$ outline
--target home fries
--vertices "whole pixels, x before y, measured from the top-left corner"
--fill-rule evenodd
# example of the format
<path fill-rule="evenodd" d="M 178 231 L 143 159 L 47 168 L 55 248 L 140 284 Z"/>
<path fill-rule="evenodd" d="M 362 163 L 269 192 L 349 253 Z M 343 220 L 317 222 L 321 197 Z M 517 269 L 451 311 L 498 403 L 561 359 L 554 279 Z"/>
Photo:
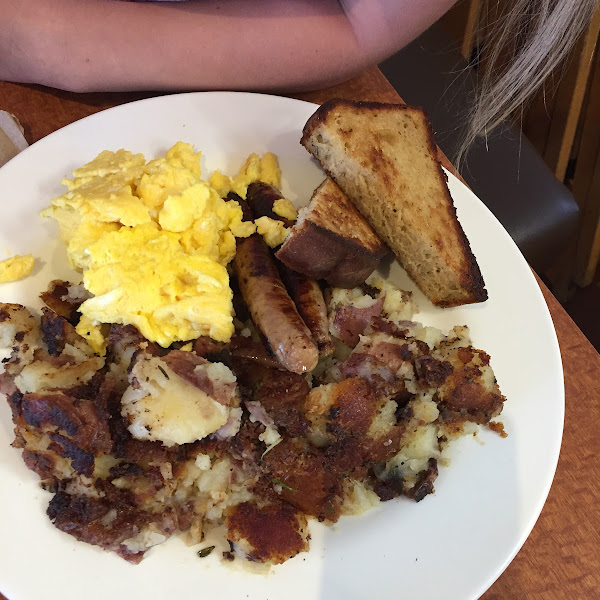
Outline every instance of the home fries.
<path fill-rule="evenodd" d="M 40 297 L 44 305 L 39 316 L 20 304 L 0 303 L 1 390 L 8 398 L 15 429 L 14 446 L 48 492 L 47 516 L 60 531 L 138 563 L 151 548 L 181 534 L 203 559 L 216 549 L 203 541 L 210 532 L 225 531 L 218 553 L 221 558 L 276 566 L 309 549 L 311 520 L 333 525 L 344 515 L 357 515 L 400 496 L 418 502 L 433 492 L 438 470 L 452 441 L 483 425 L 504 433 L 496 419 L 505 403 L 486 352 L 473 346 L 464 324 L 444 332 L 420 322 L 413 294 L 396 288 L 376 271 L 381 259 L 393 252 L 433 302 L 443 307 L 486 299 L 482 276 L 457 218 L 434 152 L 426 119 L 417 109 L 341 102 L 320 108 L 306 126 L 302 143 L 323 163 L 325 180 L 300 212 L 281 193 L 281 175 L 276 155 L 250 155 L 236 175 L 200 172 L 201 155 L 189 143 L 177 142 L 164 156 L 150 160 L 126 150 L 102 152 L 63 182 L 67 189 L 41 215 L 57 222 L 69 262 L 81 275 L 81 281 L 52 281 Z M 427 180 L 430 192 L 422 202 L 390 192 L 393 170 L 406 191 Z M 380 211 L 396 219 L 397 229 L 381 231 Z M 426 148 L 427 155 L 403 169 L 402 164 Z M 431 248 L 426 252 L 429 226 L 437 228 Z M 430 218 L 418 220 L 419 206 L 426 206 Z"/>

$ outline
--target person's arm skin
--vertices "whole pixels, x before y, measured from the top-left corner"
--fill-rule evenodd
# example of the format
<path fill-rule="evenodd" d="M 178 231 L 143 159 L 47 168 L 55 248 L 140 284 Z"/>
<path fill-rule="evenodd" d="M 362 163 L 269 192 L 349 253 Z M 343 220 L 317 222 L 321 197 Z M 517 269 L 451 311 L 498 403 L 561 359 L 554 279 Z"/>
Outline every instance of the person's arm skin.
<path fill-rule="evenodd" d="M 390 55 L 415 38 L 453 5 L 455 0 L 193 0 L 186 2 L 141 3 L 112 0 L 0 0 L 0 80 L 35 83 L 79 92 L 92 91 L 193 89 L 298 90 L 320 87 L 341 81 Z"/>

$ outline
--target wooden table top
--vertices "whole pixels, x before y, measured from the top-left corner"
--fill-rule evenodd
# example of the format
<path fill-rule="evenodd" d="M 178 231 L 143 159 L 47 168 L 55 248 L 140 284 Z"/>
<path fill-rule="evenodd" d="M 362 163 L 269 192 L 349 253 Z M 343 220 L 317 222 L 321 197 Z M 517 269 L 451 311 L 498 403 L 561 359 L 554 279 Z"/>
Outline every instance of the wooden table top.
<path fill-rule="evenodd" d="M 553 319 L 561 350 L 565 376 L 566 411 L 563 444 L 554 482 L 541 516 L 520 552 L 493 586 L 481 597 L 485 600 L 499 600 L 539 598 L 546 600 L 583 599 L 600 598 L 600 483 L 600 436 L 597 431 L 600 420 L 600 356 L 545 286 L 539 282 Z M 70 123 L 106 108 L 158 94 L 128 93 L 77 94 L 0 82 L 0 109 L 13 113 L 24 127 L 27 140 L 30 144 Z M 352 80 L 325 90 L 296 94 L 296 98 L 319 103 L 333 97 L 400 103 L 401 98 L 378 69 L 374 68 Z"/>

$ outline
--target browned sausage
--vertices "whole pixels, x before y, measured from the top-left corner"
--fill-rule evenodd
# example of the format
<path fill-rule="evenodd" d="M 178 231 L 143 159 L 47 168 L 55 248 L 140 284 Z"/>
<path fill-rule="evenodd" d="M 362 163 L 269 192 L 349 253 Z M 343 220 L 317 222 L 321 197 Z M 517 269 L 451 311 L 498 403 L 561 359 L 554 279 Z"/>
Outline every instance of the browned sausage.
<path fill-rule="evenodd" d="M 273 212 L 273 206 L 276 200 L 282 199 L 284 197 L 277 188 L 269 184 L 262 182 L 251 183 L 248 187 L 246 199 L 253 215 L 258 218 L 259 217 L 266 216 L 272 219 L 282 221 L 286 227 L 292 227 L 294 222 Z"/>
<path fill-rule="evenodd" d="M 275 258 L 280 275 L 290 296 L 294 302 L 300 315 L 309 329 L 313 338 L 318 345 L 320 357 L 328 356 L 333 353 L 334 347 L 330 336 L 326 305 L 321 288 L 318 282 L 289 268 Z M 289 220 L 276 214 L 272 209 L 275 201 L 283 197 L 275 187 L 264 183 L 253 183 L 248 187 L 247 200 L 253 214 L 257 217 L 265 216 L 281 221 L 288 227 L 294 224 Z"/>
<path fill-rule="evenodd" d="M 296 373 L 304 373 L 313 370 L 319 359 L 318 349 L 306 325 L 300 316 L 279 275 L 269 248 L 259 234 L 254 234 L 247 238 L 239 239 L 233 265 L 241 292 L 256 326 L 268 341 L 272 351 L 285 368 Z M 242 207 L 246 219 L 251 214 L 247 205 L 241 198 L 236 198 Z"/>
<path fill-rule="evenodd" d="M 279 263 L 278 268 L 283 282 L 299 313 L 310 331 L 313 338 L 317 344 L 320 357 L 329 356 L 334 352 L 334 348 L 329 331 L 329 324 L 326 305 L 321 288 L 318 282 Z"/>

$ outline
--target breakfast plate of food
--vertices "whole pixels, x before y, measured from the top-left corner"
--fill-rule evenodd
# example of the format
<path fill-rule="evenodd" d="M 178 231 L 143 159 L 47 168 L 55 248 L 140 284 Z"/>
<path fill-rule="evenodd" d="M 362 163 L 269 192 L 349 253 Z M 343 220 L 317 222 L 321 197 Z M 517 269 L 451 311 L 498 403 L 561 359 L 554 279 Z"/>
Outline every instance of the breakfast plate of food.
<path fill-rule="evenodd" d="M 504 228 L 470 190 L 440 166 L 426 115 L 416 107 L 332 100 L 322 106 L 262 94 L 211 92 L 157 97 L 107 110 L 75 123 L 37 142 L 0 169 L 0 187 L 7 206 L 0 230 L 0 346 L 0 472 L 5 490 L 0 501 L 0 591 L 11 600 L 31 598 L 196 598 L 200 594 L 217 599 L 413 597 L 475 600 L 496 580 L 522 546 L 541 511 L 553 479 L 562 437 L 564 393 L 560 352 L 549 312 L 531 270 Z"/>

